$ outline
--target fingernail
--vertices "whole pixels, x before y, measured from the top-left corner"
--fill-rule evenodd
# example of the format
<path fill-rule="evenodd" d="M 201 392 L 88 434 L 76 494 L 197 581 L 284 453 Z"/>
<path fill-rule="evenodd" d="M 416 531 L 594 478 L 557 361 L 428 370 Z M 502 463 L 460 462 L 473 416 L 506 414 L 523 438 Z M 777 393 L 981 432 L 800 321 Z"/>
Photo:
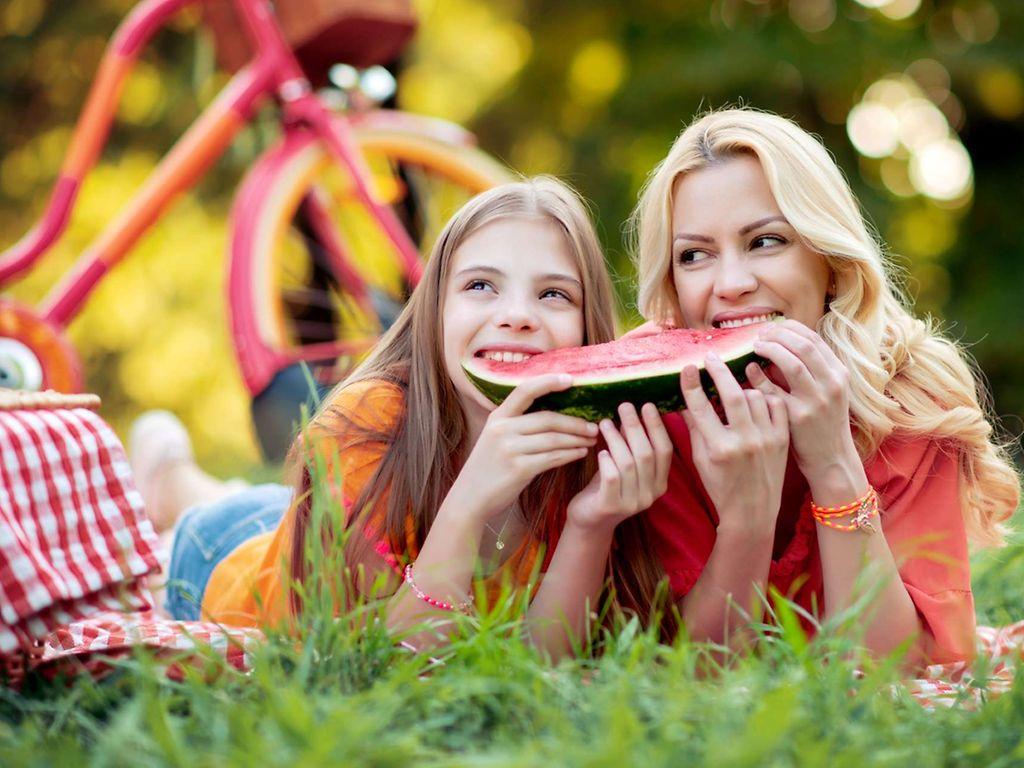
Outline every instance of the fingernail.
<path fill-rule="evenodd" d="M 706 359 L 710 361 L 716 362 L 720 361 L 720 357 L 713 351 L 709 351 L 706 356 Z"/>
<path fill-rule="evenodd" d="M 596 435 L 599 432 L 598 425 L 594 423 L 588 422 L 587 425 L 587 432 L 592 435 Z"/>
<path fill-rule="evenodd" d="M 760 339 L 754 341 L 752 345 L 753 349 L 757 350 L 759 349 L 763 349 L 765 345 Z"/>

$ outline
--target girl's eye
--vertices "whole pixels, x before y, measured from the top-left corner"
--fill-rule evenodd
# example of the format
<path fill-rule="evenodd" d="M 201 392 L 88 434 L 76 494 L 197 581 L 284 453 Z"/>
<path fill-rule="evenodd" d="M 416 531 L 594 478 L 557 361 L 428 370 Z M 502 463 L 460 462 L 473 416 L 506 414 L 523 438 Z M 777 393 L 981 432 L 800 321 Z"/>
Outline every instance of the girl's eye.
<path fill-rule="evenodd" d="M 752 241 L 751 246 L 753 248 L 761 248 L 785 245 L 787 241 L 783 238 L 775 235 L 763 235 L 757 237 Z"/>
<path fill-rule="evenodd" d="M 697 249 L 690 249 L 681 252 L 675 257 L 678 264 L 685 266 L 699 263 L 704 261 L 710 257 L 708 253 Z"/>
<path fill-rule="evenodd" d="M 468 291 L 482 291 L 492 289 L 492 286 L 485 280 L 476 279 L 468 282 L 465 288 Z"/>
<path fill-rule="evenodd" d="M 572 297 L 566 292 L 559 289 L 551 288 L 543 291 L 540 297 L 542 298 L 555 297 L 572 303 Z"/>

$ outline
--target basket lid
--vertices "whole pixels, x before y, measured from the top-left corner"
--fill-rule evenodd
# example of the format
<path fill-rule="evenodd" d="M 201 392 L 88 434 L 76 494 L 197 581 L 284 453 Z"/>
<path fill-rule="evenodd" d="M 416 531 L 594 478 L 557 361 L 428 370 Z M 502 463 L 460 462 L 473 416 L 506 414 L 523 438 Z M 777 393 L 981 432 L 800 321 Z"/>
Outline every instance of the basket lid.
<path fill-rule="evenodd" d="M 0 411 L 21 410 L 50 410 L 80 408 L 98 410 L 101 404 L 101 399 L 96 394 L 67 394 L 49 390 L 37 392 L 0 388 Z"/>

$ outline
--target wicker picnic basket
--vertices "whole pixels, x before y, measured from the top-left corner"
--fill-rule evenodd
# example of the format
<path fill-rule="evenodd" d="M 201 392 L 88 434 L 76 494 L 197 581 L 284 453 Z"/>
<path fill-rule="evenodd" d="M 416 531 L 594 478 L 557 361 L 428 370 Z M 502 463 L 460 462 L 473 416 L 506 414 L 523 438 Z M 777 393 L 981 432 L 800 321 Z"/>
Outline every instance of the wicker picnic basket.
<path fill-rule="evenodd" d="M 293 48 L 306 74 L 315 85 L 326 84 L 329 67 L 336 63 L 346 63 L 360 68 L 394 61 L 412 38 L 418 23 L 411 0 L 274 0 L 277 18 L 286 38 Z M 204 0 L 204 19 L 213 32 L 219 63 L 227 69 L 235 72 L 251 58 L 250 45 L 241 28 L 233 0 Z"/>

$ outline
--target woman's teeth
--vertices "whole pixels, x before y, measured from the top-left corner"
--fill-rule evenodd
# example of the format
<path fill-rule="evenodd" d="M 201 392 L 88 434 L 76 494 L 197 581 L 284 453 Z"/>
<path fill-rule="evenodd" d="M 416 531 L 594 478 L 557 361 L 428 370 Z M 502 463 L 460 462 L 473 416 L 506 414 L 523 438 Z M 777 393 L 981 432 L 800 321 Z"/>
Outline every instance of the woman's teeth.
<path fill-rule="evenodd" d="M 735 319 L 726 320 L 715 323 L 716 327 L 724 329 L 741 327 L 753 324 L 767 322 L 776 317 L 780 316 L 782 313 L 772 313 Z"/>
<path fill-rule="evenodd" d="M 521 362 L 533 356 L 532 354 L 519 352 L 503 351 L 486 351 L 482 353 L 482 357 L 499 362 L 514 363 Z"/>

